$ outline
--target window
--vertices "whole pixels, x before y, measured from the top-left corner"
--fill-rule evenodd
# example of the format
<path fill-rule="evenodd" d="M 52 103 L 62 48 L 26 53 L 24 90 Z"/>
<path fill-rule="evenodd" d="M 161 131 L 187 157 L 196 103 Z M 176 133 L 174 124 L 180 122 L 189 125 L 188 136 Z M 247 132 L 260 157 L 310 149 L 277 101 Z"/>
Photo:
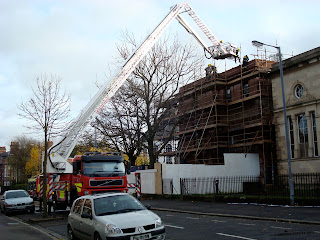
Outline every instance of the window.
<path fill-rule="evenodd" d="M 166 163 L 168 164 L 172 164 L 172 156 L 166 156 Z"/>
<path fill-rule="evenodd" d="M 234 136 L 230 136 L 230 143 L 233 144 L 234 144 Z"/>
<path fill-rule="evenodd" d="M 166 152 L 172 152 L 172 145 L 171 144 L 167 144 L 165 148 L 166 150 Z"/>
<path fill-rule="evenodd" d="M 244 98 L 249 96 L 249 87 L 247 82 L 245 83 L 243 83 L 243 96 Z"/>
<path fill-rule="evenodd" d="M 319 156 L 318 150 L 317 137 L 316 121 L 315 112 L 311 112 L 311 119 L 312 127 L 313 143 L 314 155 L 315 157 Z"/>
<path fill-rule="evenodd" d="M 74 206 L 73 211 L 73 212 L 77 214 L 81 214 L 82 204 L 83 206 L 84 199 L 81 199 L 77 200 Z"/>
<path fill-rule="evenodd" d="M 89 176 L 92 175 L 94 176 L 98 174 L 107 174 L 111 175 L 116 171 L 120 173 L 125 173 L 125 167 L 123 162 L 114 162 L 110 161 L 110 162 L 95 161 L 91 161 L 89 162 L 83 162 L 83 168 L 84 174 Z"/>
<path fill-rule="evenodd" d="M 228 103 L 231 99 L 231 92 L 230 88 L 227 88 L 226 95 L 227 101 Z"/>
<path fill-rule="evenodd" d="M 294 151 L 294 137 L 293 126 L 293 122 L 290 116 L 288 117 L 289 133 L 290 148 L 291 152 L 291 158 L 293 159 L 295 158 Z"/>
<path fill-rule="evenodd" d="M 300 99 L 303 95 L 304 91 L 303 86 L 301 84 L 297 84 L 294 91 L 296 98 Z"/>
<path fill-rule="evenodd" d="M 298 141 L 300 145 L 300 156 L 303 157 L 307 157 L 308 153 L 308 131 L 307 122 L 305 114 L 301 114 L 299 115 L 298 116 Z"/>
<path fill-rule="evenodd" d="M 86 199 L 84 203 L 83 209 L 83 213 L 85 213 L 89 215 L 93 214 L 92 213 L 92 206 L 91 201 L 90 199 Z"/>
<path fill-rule="evenodd" d="M 117 214 L 122 211 L 123 212 L 136 211 L 145 210 L 145 207 L 138 201 L 133 197 L 130 195 L 115 195 L 117 196 L 103 197 L 94 199 L 94 207 L 95 215 L 100 216 L 108 215 Z"/>
<path fill-rule="evenodd" d="M 23 191 L 18 191 L 8 192 L 6 195 L 6 199 L 21 198 L 25 197 L 29 197 L 29 195 L 26 191 L 22 190 Z"/>

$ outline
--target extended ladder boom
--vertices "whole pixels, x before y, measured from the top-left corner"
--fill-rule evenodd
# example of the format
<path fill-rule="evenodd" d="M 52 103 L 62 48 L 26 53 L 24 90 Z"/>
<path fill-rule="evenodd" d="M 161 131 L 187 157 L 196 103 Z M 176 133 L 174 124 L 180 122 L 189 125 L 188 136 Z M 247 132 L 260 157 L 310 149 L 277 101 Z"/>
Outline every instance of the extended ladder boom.
<path fill-rule="evenodd" d="M 153 31 L 133 53 L 126 61 L 120 70 L 118 74 L 114 77 L 112 81 L 105 84 L 92 99 L 84 109 L 77 119 L 67 130 L 64 138 L 58 143 L 53 146 L 49 151 L 49 158 L 51 164 L 47 164 L 47 172 L 52 173 L 57 172 L 72 173 L 72 166 L 67 161 L 67 159 L 71 153 L 76 143 L 79 136 L 88 123 L 92 121 L 103 108 L 111 98 L 123 84 L 139 63 L 146 55 L 161 36 L 164 31 L 173 20 L 176 19 L 184 26 L 189 33 L 193 35 L 202 46 L 210 53 L 213 58 L 226 58 L 232 56 L 236 56 L 235 48 L 227 48 L 219 42 L 201 20 L 195 13 L 188 4 L 184 3 L 182 4 L 178 4 L 172 7 L 167 15 Z M 207 47 L 203 40 L 197 35 L 181 16 L 182 12 L 187 12 L 212 43 L 213 43 L 213 47 Z"/>

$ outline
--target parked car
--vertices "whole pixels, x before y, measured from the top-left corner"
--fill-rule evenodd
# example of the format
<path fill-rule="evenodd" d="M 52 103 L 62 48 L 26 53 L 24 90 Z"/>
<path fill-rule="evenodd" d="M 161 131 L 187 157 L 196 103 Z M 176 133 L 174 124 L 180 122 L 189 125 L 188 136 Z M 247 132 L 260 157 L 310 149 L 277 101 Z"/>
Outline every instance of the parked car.
<path fill-rule="evenodd" d="M 165 239 L 165 228 L 162 221 L 159 216 L 147 209 L 134 197 L 127 193 L 106 193 L 108 194 L 90 195 L 82 196 L 74 201 L 68 217 L 68 239 L 76 239 L 76 238 L 92 240 L 111 239 L 120 239 L 137 240 L 154 239 L 161 240 Z"/>
<path fill-rule="evenodd" d="M 28 192 L 24 190 L 7 190 L 1 198 L 0 206 L 1 208 L 1 212 L 5 214 L 5 215 L 9 215 L 10 213 L 22 211 L 30 211 L 32 214 L 35 210 L 35 207 L 33 199 L 29 196 Z"/>

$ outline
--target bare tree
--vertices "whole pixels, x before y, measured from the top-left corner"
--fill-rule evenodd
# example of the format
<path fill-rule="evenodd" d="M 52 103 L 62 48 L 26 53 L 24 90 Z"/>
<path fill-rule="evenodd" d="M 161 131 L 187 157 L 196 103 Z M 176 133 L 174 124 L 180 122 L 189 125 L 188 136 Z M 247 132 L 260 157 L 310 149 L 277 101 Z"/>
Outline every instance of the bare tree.
<path fill-rule="evenodd" d="M 45 145 L 44 147 L 45 155 L 43 166 L 43 193 L 47 193 L 47 161 L 48 143 L 50 139 L 60 134 L 62 130 L 68 125 L 68 120 L 70 109 L 69 110 L 70 102 L 70 95 L 65 92 L 61 92 L 60 86 L 61 78 L 54 75 L 46 76 L 48 75 L 42 75 L 36 79 L 36 89 L 33 89 L 33 96 L 28 101 L 20 103 L 19 109 L 20 111 L 19 116 L 29 121 L 29 123 L 26 127 L 31 131 L 36 132 L 42 131 Z M 44 208 L 43 217 L 47 217 L 47 201 L 46 194 L 43 194 L 43 202 Z"/>
<path fill-rule="evenodd" d="M 173 100 L 178 93 L 181 86 L 192 80 L 198 79 L 201 73 L 199 71 L 203 65 L 203 56 L 199 56 L 195 48 L 188 44 L 182 45 L 176 37 L 164 37 L 158 42 L 141 62 L 128 80 L 130 87 L 139 99 L 139 105 L 137 111 L 139 120 L 145 124 L 144 128 L 142 132 L 148 150 L 150 161 L 150 167 L 153 168 L 154 164 L 157 160 L 159 155 L 170 139 L 174 132 L 176 123 L 171 123 L 171 129 L 167 136 L 166 140 L 159 142 L 156 148 L 155 143 L 157 133 L 163 131 L 163 117 L 168 110 L 168 106 L 172 105 Z M 123 43 L 117 47 L 119 55 L 122 59 L 126 59 L 129 55 L 137 46 L 136 41 L 132 35 L 125 33 L 123 39 Z"/>
<path fill-rule="evenodd" d="M 93 126 L 99 130 L 100 132 L 110 144 L 111 147 L 127 155 L 132 166 L 135 166 L 136 159 L 140 154 L 143 148 L 143 139 L 142 131 L 145 125 L 139 118 L 139 112 L 140 100 L 130 87 L 132 86 L 126 83 L 125 85 L 120 88 L 118 92 L 111 100 L 108 108 L 101 111 Z"/>
<path fill-rule="evenodd" d="M 111 146 L 109 142 L 105 139 L 105 137 L 100 135 L 98 131 L 98 130 L 91 128 L 93 127 L 88 127 L 80 136 L 76 146 L 74 148 L 70 156 L 81 155 L 82 155 L 87 152 L 98 151 L 109 152 L 114 150 Z"/>

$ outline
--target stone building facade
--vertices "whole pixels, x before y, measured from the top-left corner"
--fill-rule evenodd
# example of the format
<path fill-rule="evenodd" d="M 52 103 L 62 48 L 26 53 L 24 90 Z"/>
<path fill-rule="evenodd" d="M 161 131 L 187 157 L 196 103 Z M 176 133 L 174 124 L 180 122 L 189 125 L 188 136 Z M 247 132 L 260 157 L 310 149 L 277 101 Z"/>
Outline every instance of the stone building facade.
<path fill-rule="evenodd" d="M 291 163 L 293 173 L 303 173 L 320 172 L 320 156 L 319 158 L 320 145 L 319 141 L 320 137 L 320 47 L 311 50 L 290 58 L 283 61 L 283 70 L 285 90 L 285 98 L 287 110 Z M 288 173 L 288 165 L 286 141 L 281 86 L 281 81 L 279 71 L 279 63 L 273 65 L 271 73 L 274 114 L 273 121 L 275 125 L 278 167 L 278 173 Z"/>
<path fill-rule="evenodd" d="M 10 167 L 8 164 L 8 160 L 10 153 L 11 152 L 7 152 L 5 147 L 0 147 L 0 193 L 1 193 L 7 189 L 10 185 Z"/>

